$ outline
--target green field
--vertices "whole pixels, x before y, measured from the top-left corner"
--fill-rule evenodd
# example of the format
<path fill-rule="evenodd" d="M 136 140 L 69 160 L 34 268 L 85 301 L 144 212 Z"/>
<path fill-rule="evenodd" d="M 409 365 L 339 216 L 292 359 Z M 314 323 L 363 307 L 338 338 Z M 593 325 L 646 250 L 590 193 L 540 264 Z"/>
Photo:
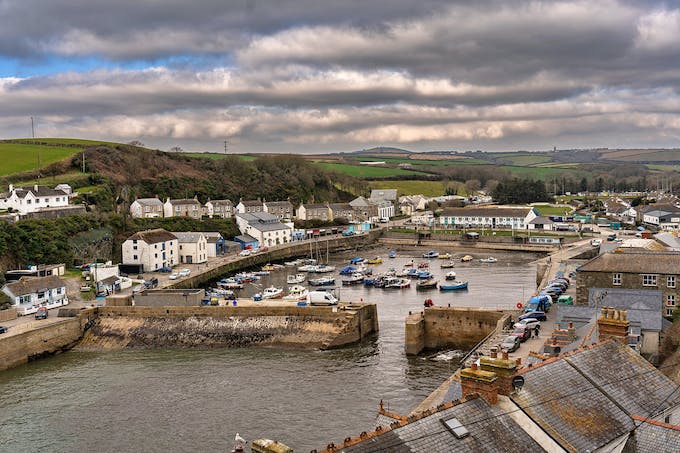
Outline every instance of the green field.
<path fill-rule="evenodd" d="M 88 173 L 83 173 L 74 171 L 53 176 L 48 176 L 38 179 L 13 181 L 13 184 L 17 186 L 29 186 L 37 184 L 43 184 L 55 185 L 65 183 L 75 186 L 74 182 L 86 180 L 92 174 Z"/>
<path fill-rule="evenodd" d="M 403 180 L 397 180 L 393 181 L 387 180 L 382 181 L 373 181 L 369 182 L 370 189 L 397 189 L 399 196 L 406 195 L 414 195 L 421 194 L 428 197 L 444 196 L 446 186 L 444 182 L 438 181 Z"/>
<path fill-rule="evenodd" d="M 314 164 L 326 170 L 341 173 L 360 178 L 387 178 L 395 176 L 410 175 L 421 175 L 422 173 L 416 171 L 393 168 L 369 166 L 355 165 L 332 163 L 325 163 L 317 162 Z"/>
<path fill-rule="evenodd" d="M 564 215 L 566 211 L 566 213 L 571 213 L 574 209 L 570 207 L 564 207 L 548 205 L 534 205 L 533 207 L 538 211 L 540 215 L 545 216 L 560 215 Z"/>
<path fill-rule="evenodd" d="M 99 145 L 103 144 L 108 145 L 119 145 L 121 143 L 92 140 L 77 139 L 65 138 L 24 138 L 22 139 L 13 139 L 12 142 L 23 142 L 23 144 L 43 143 L 59 145 L 59 144 L 72 145 L 82 145 L 82 147 Z"/>
<path fill-rule="evenodd" d="M 551 158 L 547 156 L 543 155 L 521 154 L 511 155 L 499 157 L 499 160 L 510 163 L 511 165 L 518 166 L 531 166 L 548 163 L 552 162 Z"/>
<path fill-rule="evenodd" d="M 647 164 L 646 167 L 651 170 L 655 171 L 668 172 L 675 172 L 680 171 L 680 165 L 660 164 Z"/>
<path fill-rule="evenodd" d="M 554 177 L 558 178 L 565 173 L 573 172 L 576 170 L 572 168 L 540 167 L 532 167 L 510 166 L 501 166 L 500 168 L 506 169 L 514 176 L 520 178 L 531 178 L 535 179 L 548 180 Z M 591 176 L 591 172 L 579 171 L 577 176 Z"/>
<path fill-rule="evenodd" d="M 39 159 L 41 168 L 42 167 L 68 158 L 81 151 L 77 148 L 73 148 L 7 143 L 0 143 L 0 156 L 2 156 L 2 162 L 0 165 L 0 176 L 3 176 L 26 171 L 37 170 Z"/>
<path fill-rule="evenodd" d="M 491 163 L 483 160 L 469 158 L 442 160 L 414 159 L 390 157 L 381 158 L 377 157 L 369 157 L 365 158 L 358 158 L 357 161 L 384 162 L 391 164 L 407 163 L 416 166 L 439 166 L 462 165 L 487 165 Z"/>

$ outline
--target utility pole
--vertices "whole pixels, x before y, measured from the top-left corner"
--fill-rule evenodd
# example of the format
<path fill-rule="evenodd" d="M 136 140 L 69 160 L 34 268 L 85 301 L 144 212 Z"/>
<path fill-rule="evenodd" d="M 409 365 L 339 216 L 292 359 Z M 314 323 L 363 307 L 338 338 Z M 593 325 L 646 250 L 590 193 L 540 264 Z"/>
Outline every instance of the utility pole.
<path fill-rule="evenodd" d="M 32 137 L 34 139 L 35 137 L 34 122 L 34 118 L 33 116 L 29 117 L 31 118 Z"/>
<path fill-rule="evenodd" d="M 228 150 L 228 140 L 224 140 L 224 151 L 225 155 L 227 154 Z"/>

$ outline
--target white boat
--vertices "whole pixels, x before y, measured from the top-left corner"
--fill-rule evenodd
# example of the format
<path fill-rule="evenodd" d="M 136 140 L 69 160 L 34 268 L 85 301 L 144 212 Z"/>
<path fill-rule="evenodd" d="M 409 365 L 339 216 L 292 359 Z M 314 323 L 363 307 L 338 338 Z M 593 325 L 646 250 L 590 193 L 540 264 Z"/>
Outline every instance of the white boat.
<path fill-rule="evenodd" d="M 441 254 L 439 255 L 439 259 L 444 259 L 448 260 L 451 259 L 452 255 L 451 254 L 447 252 L 448 253 Z"/>
<path fill-rule="evenodd" d="M 269 287 L 263 290 L 262 295 L 262 299 L 269 299 L 282 298 L 283 296 L 283 288 Z"/>
<path fill-rule="evenodd" d="M 446 273 L 445 278 L 447 280 L 456 280 L 456 272 L 454 271 L 450 271 Z"/>
<path fill-rule="evenodd" d="M 289 288 L 289 294 L 283 297 L 284 300 L 306 300 L 307 295 L 308 293 L 308 289 L 300 285 L 295 285 Z"/>
<path fill-rule="evenodd" d="M 480 262 L 485 263 L 496 263 L 498 260 L 494 257 L 491 256 L 487 258 L 483 258 L 479 260 Z"/>
<path fill-rule="evenodd" d="M 314 265 L 309 268 L 308 268 L 307 272 L 312 273 L 327 273 L 335 271 L 336 268 L 334 266 L 319 264 L 318 265 Z"/>
<path fill-rule="evenodd" d="M 294 275 L 288 275 L 287 278 L 287 284 L 292 285 L 293 285 L 304 282 L 306 279 L 306 275 L 302 273 L 298 273 Z"/>
<path fill-rule="evenodd" d="M 456 264 L 452 261 L 448 261 L 448 262 L 443 263 L 439 266 L 443 269 L 449 268 L 453 268 L 455 265 Z"/>
<path fill-rule="evenodd" d="M 300 266 L 296 269 L 300 272 L 309 272 L 311 268 L 312 269 L 316 267 L 316 265 L 312 264 L 306 264 L 301 266 Z"/>

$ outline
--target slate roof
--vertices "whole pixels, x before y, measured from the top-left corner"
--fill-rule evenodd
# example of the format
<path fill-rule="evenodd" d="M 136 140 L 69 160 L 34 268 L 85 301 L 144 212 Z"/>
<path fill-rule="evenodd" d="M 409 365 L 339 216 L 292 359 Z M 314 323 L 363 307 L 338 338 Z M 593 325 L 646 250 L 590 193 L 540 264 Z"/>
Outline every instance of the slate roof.
<path fill-rule="evenodd" d="M 669 251 L 663 252 L 630 250 L 603 254 L 589 261 L 578 268 L 576 272 L 612 272 L 646 274 L 668 274 L 675 275 L 680 274 L 680 252 L 673 252 Z"/>
<path fill-rule="evenodd" d="M 680 242 L 677 237 L 672 234 L 668 232 L 661 232 L 653 236 L 656 240 L 669 247 L 676 248 L 680 248 Z"/>
<path fill-rule="evenodd" d="M 643 290 L 616 288 L 590 288 L 588 302 L 593 311 L 594 316 L 596 307 L 608 306 L 619 309 L 626 309 L 628 312 L 628 317 L 631 327 L 646 330 L 653 330 L 658 331 L 662 330 L 662 310 L 663 304 L 662 291 L 656 290 Z"/>
<path fill-rule="evenodd" d="M 201 203 L 196 199 L 191 198 L 193 199 L 175 199 L 173 200 L 171 199 L 167 201 L 172 205 L 201 205 Z"/>
<path fill-rule="evenodd" d="M 163 229 L 152 229 L 138 232 L 130 236 L 127 240 L 135 240 L 142 241 L 148 244 L 158 243 L 177 239 L 175 235 Z"/>
<path fill-rule="evenodd" d="M 554 224 L 554 223 L 549 217 L 543 216 L 538 216 L 536 217 L 527 223 L 532 224 Z"/>
<path fill-rule="evenodd" d="M 274 201 L 268 202 L 270 201 L 263 203 L 266 204 L 268 208 L 269 207 L 292 207 L 292 203 L 290 201 L 284 200 L 286 201 Z"/>
<path fill-rule="evenodd" d="M 362 196 L 360 196 L 350 202 L 350 206 L 354 208 L 365 207 L 369 205 L 368 201 Z"/>
<path fill-rule="evenodd" d="M 680 426 L 668 424 L 654 420 L 648 420 L 640 416 L 634 416 L 635 422 L 639 426 L 627 442 L 624 450 L 626 453 L 667 452 L 676 452 L 680 451 Z"/>
<path fill-rule="evenodd" d="M 329 209 L 327 205 L 323 203 L 311 203 L 307 204 L 303 204 L 304 208 L 308 210 Z"/>
<path fill-rule="evenodd" d="M 258 240 L 250 235 L 244 234 L 245 235 L 241 235 L 235 236 L 235 238 L 233 239 L 240 241 L 244 243 L 247 243 L 258 242 Z"/>
<path fill-rule="evenodd" d="M 330 207 L 332 211 L 340 211 L 344 210 L 347 211 L 352 210 L 352 206 L 348 203 L 332 203 L 328 206 Z"/>
<path fill-rule="evenodd" d="M 205 204 L 210 203 L 215 206 L 219 205 L 220 206 L 233 206 L 233 202 L 230 200 L 227 199 L 223 200 L 210 200 Z"/>
<path fill-rule="evenodd" d="M 524 219 L 533 208 L 527 207 L 467 207 L 465 208 L 445 208 L 441 215 L 444 216 L 459 217 L 463 216 L 468 217 L 515 217 Z"/>
<path fill-rule="evenodd" d="M 244 206 L 263 206 L 263 204 L 261 201 L 257 200 L 241 200 L 240 203 Z"/>
<path fill-rule="evenodd" d="M 575 367 L 612 399 L 622 406 L 629 416 L 636 414 L 643 414 L 647 416 L 655 416 L 680 403 L 680 391 L 668 397 L 679 387 L 632 349 L 616 341 L 609 341 L 594 348 L 581 351 L 565 359 Z"/>
<path fill-rule="evenodd" d="M 372 200 L 388 200 L 393 201 L 397 199 L 397 189 L 374 189 L 371 191 L 370 198 Z"/>
<path fill-rule="evenodd" d="M 29 192 L 33 193 L 36 197 L 57 196 L 67 195 L 65 191 L 61 190 L 56 190 L 46 186 L 37 186 L 37 191 L 35 187 L 31 188 L 23 188 L 19 187 L 14 189 L 14 191 L 18 198 L 24 198 Z"/>
<path fill-rule="evenodd" d="M 7 283 L 5 287 L 15 296 L 19 296 L 28 294 L 37 293 L 39 290 L 50 289 L 65 287 L 65 283 L 58 276 L 52 275 L 53 276 L 39 277 L 21 277 L 17 282 Z"/>
<path fill-rule="evenodd" d="M 173 232 L 172 234 L 177 237 L 179 243 L 196 243 L 200 241 L 201 237 L 205 237 L 204 233 L 198 232 Z"/>
<path fill-rule="evenodd" d="M 521 391 L 511 396 L 512 400 L 524 410 L 535 422 L 564 448 L 573 451 L 591 451 L 632 430 L 634 426 L 631 418 L 564 359 L 540 365 L 522 372 L 525 382 Z M 600 357 L 604 363 L 610 363 Z"/>
<path fill-rule="evenodd" d="M 338 448 L 337 452 L 358 453 L 372 453 L 377 451 L 418 453 L 479 452 L 509 452 L 526 451 L 531 452 L 544 451 L 510 416 L 489 405 L 483 398 L 472 398 L 383 433 L 348 447 Z M 444 425 L 441 421 L 456 417 L 469 432 L 469 436 L 458 439 Z"/>
<path fill-rule="evenodd" d="M 203 232 L 203 234 L 206 238 L 208 242 L 213 243 L 215 243 L 221 239 L 223 239 L 223 236 L 218 232 Z"/>
<path fill-rule="evenodd" d="M 134 201 L 143 206 L 161 206 L 164 204 L 163 203 L 160 199 L 156 198 L 139 198 Z"/>

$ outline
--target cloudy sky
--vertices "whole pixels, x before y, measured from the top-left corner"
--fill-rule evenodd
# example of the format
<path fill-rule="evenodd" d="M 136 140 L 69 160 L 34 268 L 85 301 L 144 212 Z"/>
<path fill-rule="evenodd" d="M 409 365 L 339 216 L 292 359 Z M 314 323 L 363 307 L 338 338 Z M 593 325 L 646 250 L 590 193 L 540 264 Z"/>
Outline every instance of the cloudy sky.
<path fill-rule="evenodd" d="M 609 147 L 677 147 L 680 135 L 680 7 L 676 1 L 658 2 L 614 0 L 552 1 L 325 0 L 0 0 L 0 138 L 30 137 L 30 116 L 36 117 L 36 136 L 93 138 L 127 142 L 135 139 L 162 150 L 175 146 L 198 151 L 220 151 L 226 139 L 232 152 L 301 152 L 348 151 L 376 146 L 396 146 L 414 150 L 498 150 Z"/>

